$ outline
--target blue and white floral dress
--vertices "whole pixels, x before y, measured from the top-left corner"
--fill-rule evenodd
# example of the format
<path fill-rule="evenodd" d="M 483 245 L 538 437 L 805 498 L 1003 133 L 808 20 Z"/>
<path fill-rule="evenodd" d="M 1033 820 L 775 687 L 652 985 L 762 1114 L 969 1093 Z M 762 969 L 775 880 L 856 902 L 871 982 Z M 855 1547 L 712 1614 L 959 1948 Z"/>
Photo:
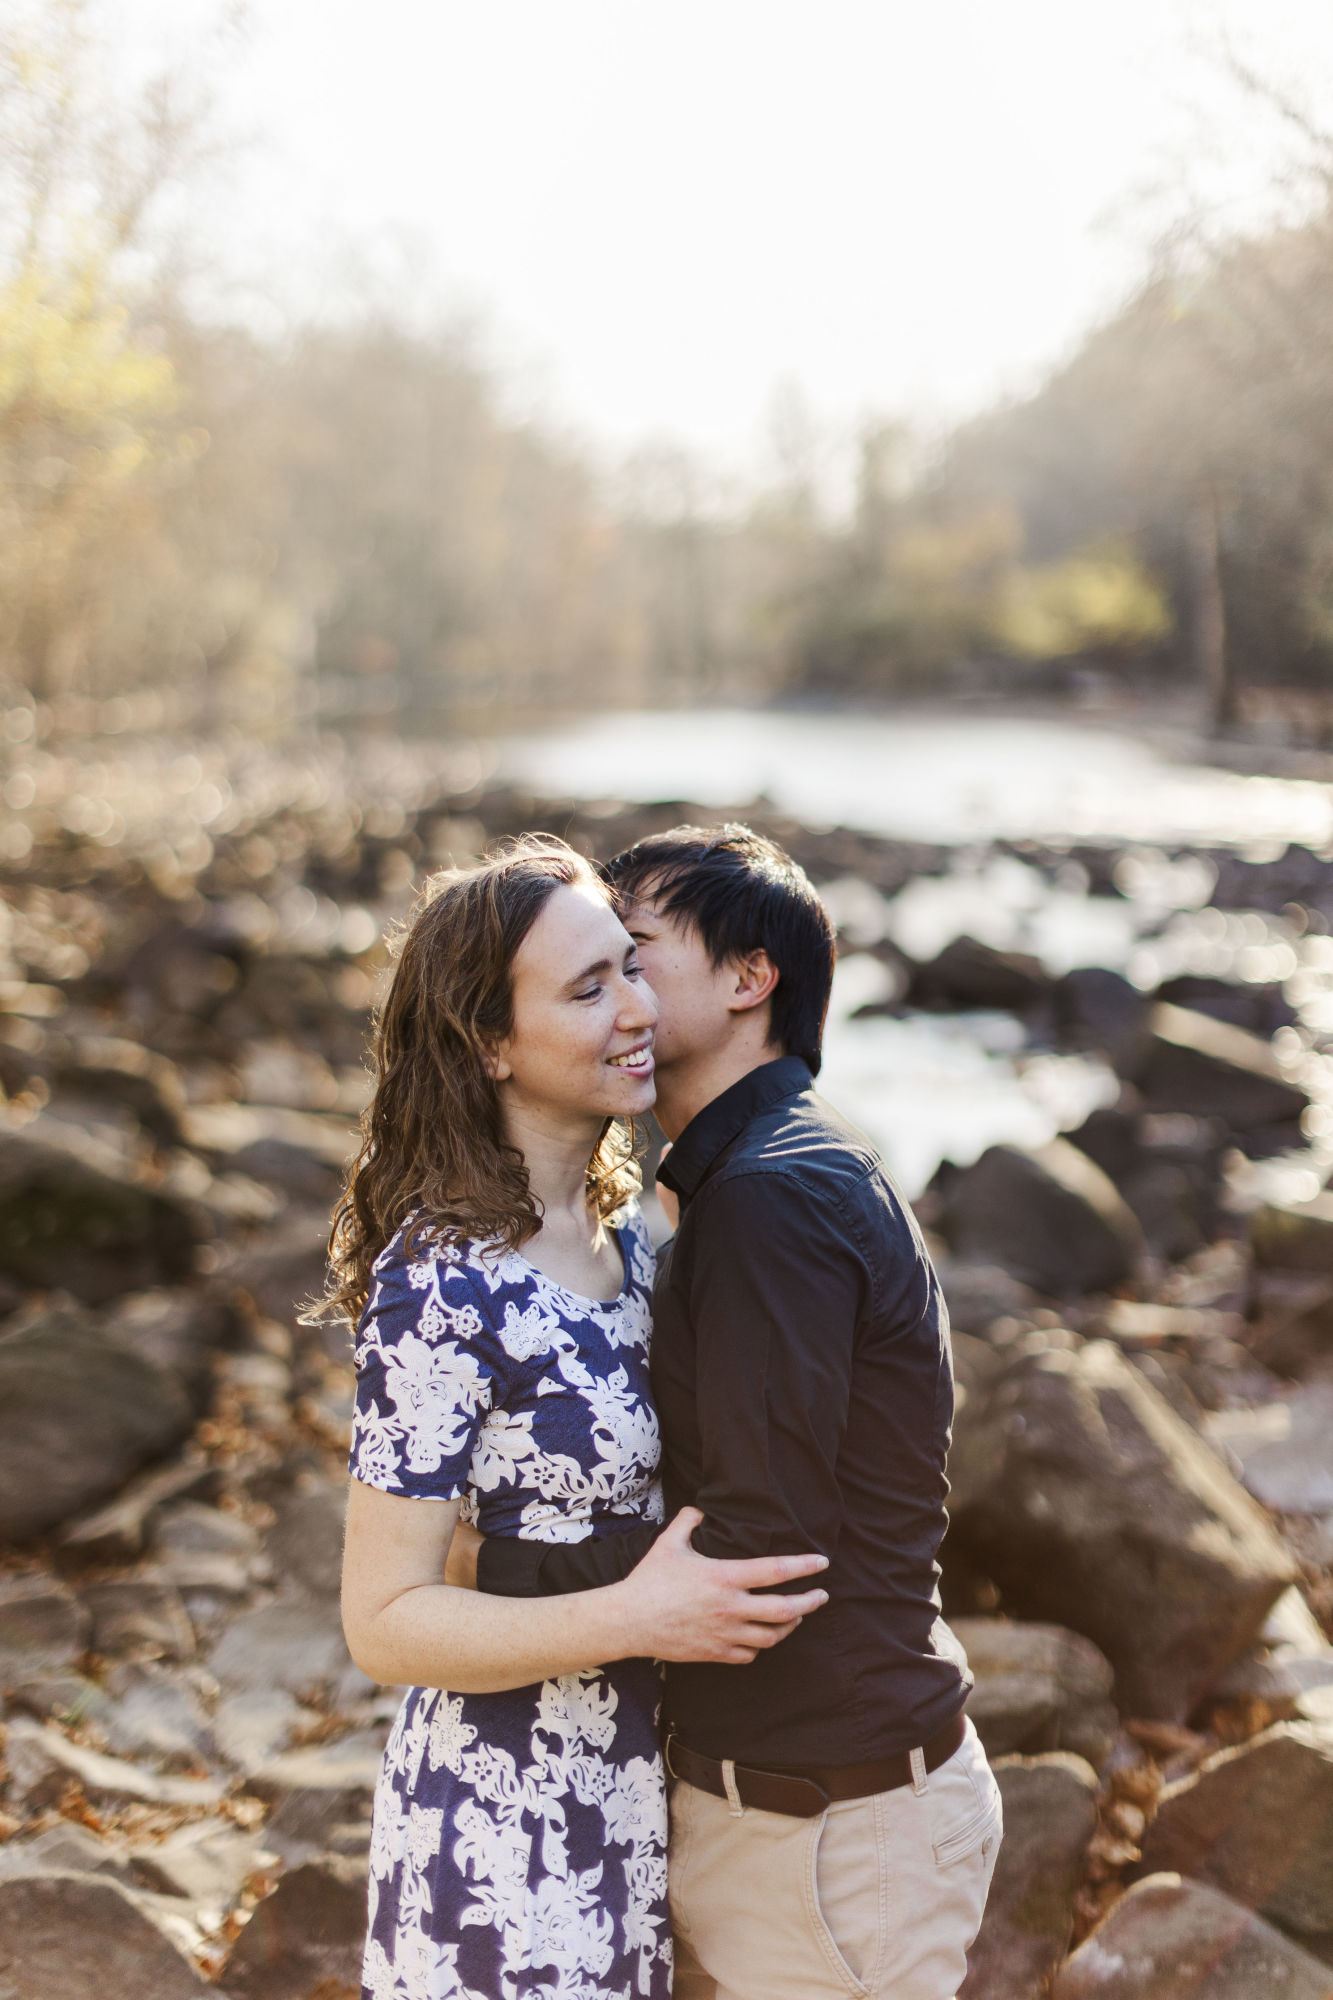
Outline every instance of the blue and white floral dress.
<path fill-rule="evenodd" d="M 387 1746 L 374 1809 L 363 2000 L 667 2000 L 672 1978 L 666 1894 L 666 1805 L 657 1736 L 659 1670 L 649 1660 L 627 1660 L 501 1693 L 456 1695 L 428 1687 L 408 1690 Z M 620 1296 L 602 1305 L 561 1288 L 519 1255 L 489 1245 L 427 1237 L 408 1259 L 399 1236 L 379 1256 L 356 1347 L 358 1383 L 350 1468 L 360 1481 L 393 1494 L 441 1501 L 460 1497 L 483 1532 L 568 1543 L 662 1516 L 658 1431 L 647 1374 L 653 1251 L 641 1218 L 629 1209 L 617 1220 L 626 1276 Z"/>

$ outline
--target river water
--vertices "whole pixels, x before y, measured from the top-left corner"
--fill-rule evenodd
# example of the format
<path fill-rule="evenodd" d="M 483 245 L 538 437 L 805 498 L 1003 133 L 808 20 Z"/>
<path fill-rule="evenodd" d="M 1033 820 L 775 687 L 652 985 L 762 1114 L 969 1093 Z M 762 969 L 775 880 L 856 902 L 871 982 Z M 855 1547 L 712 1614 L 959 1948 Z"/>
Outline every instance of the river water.
<path fill-rule="evenodd" d="M 1211 910 L 1212 871 L 1205 856 L 1168 857 L 1169 847 L 1233 847 L 1261 859 L 1292 842 L 1333 849 L 1333 786 L 1309 780 L 1253 776 L 1172 760 L 1126 732 L 1074 722 L 967 716 L 714 711 L 605 715 L 501 743 L 497 775 L 549 795 L 687 800 L 735 810 L 759 799 L 814 826 L 837 824 L 958 849 L 944 878 L 920 878 L 888 900 L 859 882 L 834 883 L 827 892 L 841 926 L 866 944 L 888 936 L 916 959 L 928 959 L 962 931 L 999 947 L 1032 951 L 1054 975 L 1087 963 L 1120 969 L 1147 991 L 1178 971 L 1260 981 L 1302 979 L 1322 997 L 1324 939 L 1304 940 L 1278 917 Z M 1019 1022 L 1002 1013 L 851 1018 L 859 1005 L 880 996 L 886 974 L 866 953 L 839 962 L 820 1087 L 875 1139 L 908 1195 L 918 1194 L 943 1156 L 965 1165 L 993 1142 L 1039 1143 L 1117 1097 L 1117 1079 L 1103 1063 L 1029 1046 Z M 1333 1158 L 1333 1070 L 1308 1039 L 1289 1054 L 1321 1101 L 1312 1117 L 1313 1153 L 1242 1170 L 1237 1198 L 1313 1195 Z M 1118 899 L 1088 896 L 1084 873 L 1073 861 L 1054 882 L 1016 858 L 985 853 L 987 843 L 997 839 L 1126 844 Z"/>

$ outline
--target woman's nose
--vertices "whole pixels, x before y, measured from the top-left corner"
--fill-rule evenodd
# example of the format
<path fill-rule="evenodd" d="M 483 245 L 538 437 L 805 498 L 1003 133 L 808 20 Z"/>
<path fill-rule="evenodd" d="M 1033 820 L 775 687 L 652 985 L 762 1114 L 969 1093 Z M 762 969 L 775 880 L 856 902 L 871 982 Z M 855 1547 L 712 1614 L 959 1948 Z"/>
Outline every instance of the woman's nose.
<path fill-rule="evenodd" d="M 659 1005 L 655 994 L 644 980 L 625 981 L 625 994 L 616 1025 L 624 1032 L 655 1025 L 658 1017 Z"/>

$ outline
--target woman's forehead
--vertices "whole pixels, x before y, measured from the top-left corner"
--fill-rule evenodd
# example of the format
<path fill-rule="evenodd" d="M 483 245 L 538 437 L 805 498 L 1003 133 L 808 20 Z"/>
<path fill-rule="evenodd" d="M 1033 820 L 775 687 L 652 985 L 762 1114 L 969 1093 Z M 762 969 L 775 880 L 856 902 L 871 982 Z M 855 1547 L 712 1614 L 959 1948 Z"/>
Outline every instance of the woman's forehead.
<path fill-rule="evenodd" d="M 578 960 L 575 970 L 603 955 L 619 959 L 631 944 L 627 931 L 599 885 L 593 882 L 581 881 L 560 885 L 547 900 L 517 954 L 514 968 L 563 966 L 567 960 Z"/>

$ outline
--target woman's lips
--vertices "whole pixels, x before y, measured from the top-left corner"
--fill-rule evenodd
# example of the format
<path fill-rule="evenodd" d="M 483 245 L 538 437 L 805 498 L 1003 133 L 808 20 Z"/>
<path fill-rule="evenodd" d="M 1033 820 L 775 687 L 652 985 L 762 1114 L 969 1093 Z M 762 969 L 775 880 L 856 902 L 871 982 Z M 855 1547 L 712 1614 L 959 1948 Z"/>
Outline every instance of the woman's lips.
<path fill-rule="evenodd" d="M 654 1067 L 654 1062 L 651 1044 L 646 1044 L 607 1060 L 609 1064 L 632 1076 L 644 1076 L 651 1075 Z"/>

